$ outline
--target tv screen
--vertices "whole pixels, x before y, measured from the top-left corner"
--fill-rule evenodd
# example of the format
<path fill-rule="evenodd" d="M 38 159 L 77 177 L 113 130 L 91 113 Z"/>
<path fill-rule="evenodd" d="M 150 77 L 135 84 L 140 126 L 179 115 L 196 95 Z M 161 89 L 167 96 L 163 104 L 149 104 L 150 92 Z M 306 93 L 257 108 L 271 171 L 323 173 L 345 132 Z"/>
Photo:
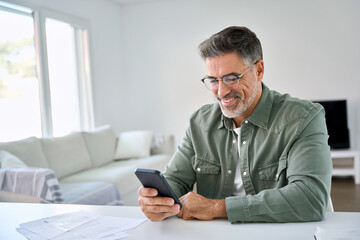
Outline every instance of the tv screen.
<path fill-rule="evenodd" d="M 347 104 L 346 100 L 332 100 L 328 101 L 313 101 L 319 103 L 324 107 L 326 115 L 326 121 L 329 138 L 328 143 L 332 149 L 345 149 L 350 147 L 349 133 L 347 119 Z"/>

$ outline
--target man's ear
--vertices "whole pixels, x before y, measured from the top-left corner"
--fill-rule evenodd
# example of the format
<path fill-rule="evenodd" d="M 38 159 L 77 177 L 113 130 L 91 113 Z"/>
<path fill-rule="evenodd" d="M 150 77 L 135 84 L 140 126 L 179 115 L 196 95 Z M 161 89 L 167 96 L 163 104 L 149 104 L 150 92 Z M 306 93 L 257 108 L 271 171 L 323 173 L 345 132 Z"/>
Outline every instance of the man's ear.
<path fill-rule="evenodd" d="M 264 73 L 264 61 L 262 60 L 260 60 L 256 63 L 255 68 L 255 69 L 258 81 L 262 81 Z"/>

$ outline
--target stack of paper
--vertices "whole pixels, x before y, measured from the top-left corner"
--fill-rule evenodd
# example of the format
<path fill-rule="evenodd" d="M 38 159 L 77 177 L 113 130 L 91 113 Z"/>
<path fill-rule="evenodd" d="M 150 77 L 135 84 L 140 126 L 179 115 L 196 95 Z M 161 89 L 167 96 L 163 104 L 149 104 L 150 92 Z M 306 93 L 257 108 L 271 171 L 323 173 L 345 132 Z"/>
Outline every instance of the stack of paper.
<path fill-rule="evenodd" d="M 30 240 L 43 240 L 47 239 L 56 240 L 84 239 L 85 240 L 114 240 L 129 236 L 129 235 L 126 231 L 137 226 L 146 221 L 146 219 L 126 218 L 106 216 L 102 216 L 83 211 L 59 215 L 45 218 L 21 224 L 17 231 Z"/>

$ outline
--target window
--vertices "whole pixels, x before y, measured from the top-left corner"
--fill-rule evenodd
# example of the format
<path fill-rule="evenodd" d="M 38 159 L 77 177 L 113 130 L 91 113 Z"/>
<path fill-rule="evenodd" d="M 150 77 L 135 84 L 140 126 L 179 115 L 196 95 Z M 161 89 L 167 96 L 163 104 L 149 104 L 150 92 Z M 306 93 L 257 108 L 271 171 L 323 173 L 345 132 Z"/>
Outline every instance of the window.
<path fill-rule="evenodd" d="M 61 136 L 76 130 L 85 130 L 93 127 L 93 118 L 88 48 L 87 28 L 85 23 L 72 18 L 47 11 L 22 7 L 0 1 L 0 29 L 2 33 L 0 37 L 0 109 L 1 113 L 0 122 L 0 141 L 7 141 L 19 139 L 31 136 Z"/>
<path fill-rule="evenodd" d="M 41 121 L 39 95 L 39 90 L 38 80 L 36 74 L 36 61 L 33 20 L 31 15 L 27 14 L 22 14 L 0 10 L 0 27 L 2 34 L 0 34 L 0 109 L 1 113 L 0 122 L 0 141 L 11 140 L 33 135 L 37 136 L 41 136 Z"/>
<path fill-rule="evenodd" d="M 46 19 L 46 31 L 47 49 L 49 73 L 49 80 L 51 103 L 53 130 L 53 135 L 62 135 L 80 128 L 80 119 L 78 99 L 77 76 L 77 71 L 75 51 L 74 28 L 69 24 L 51 19 Z"/>

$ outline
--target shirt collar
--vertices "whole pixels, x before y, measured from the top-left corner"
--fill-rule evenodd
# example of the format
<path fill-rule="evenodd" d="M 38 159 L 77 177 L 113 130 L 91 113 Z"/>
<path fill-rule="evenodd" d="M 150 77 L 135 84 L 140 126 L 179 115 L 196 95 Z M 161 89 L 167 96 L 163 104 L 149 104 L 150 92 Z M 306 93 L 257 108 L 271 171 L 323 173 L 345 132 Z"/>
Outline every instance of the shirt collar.
<path fill-rule="evenodd" d="M 229 130 L 233 130 L 233 119 L 231 118 L 229 118 L 225 117 L 222 113 L 221 115 L 221 120 L 219 125 L 218 128 L 219 129 L 223 127 L 225 127 Z"/>
<path fill-rule="evenodd" d="M 267 86 L 263 83 L 262 84 L 262 95 L 260 100 L 250 117 L 247 119 L 251 122 L 259 127 L 267 129 L 271 111 L 274 99 L 273 95 Z"/>
<path fill-rule="evenodd" d="M 263 83 L 262 84 L 262 95 L 259 102 L 258 103 L 250 117 L 247 120 L 251 122 L 259 127 L 267 129 L 268 127 L 268 123 L 272 106 L 273 104 L 273 96 L 271 92 L 267 86 Z M 225 127 L 229 130 L 233 130 L 233 119 L 225 117 L 222 113 L 221 116 L 221 120 L 218 129 Z"/>

